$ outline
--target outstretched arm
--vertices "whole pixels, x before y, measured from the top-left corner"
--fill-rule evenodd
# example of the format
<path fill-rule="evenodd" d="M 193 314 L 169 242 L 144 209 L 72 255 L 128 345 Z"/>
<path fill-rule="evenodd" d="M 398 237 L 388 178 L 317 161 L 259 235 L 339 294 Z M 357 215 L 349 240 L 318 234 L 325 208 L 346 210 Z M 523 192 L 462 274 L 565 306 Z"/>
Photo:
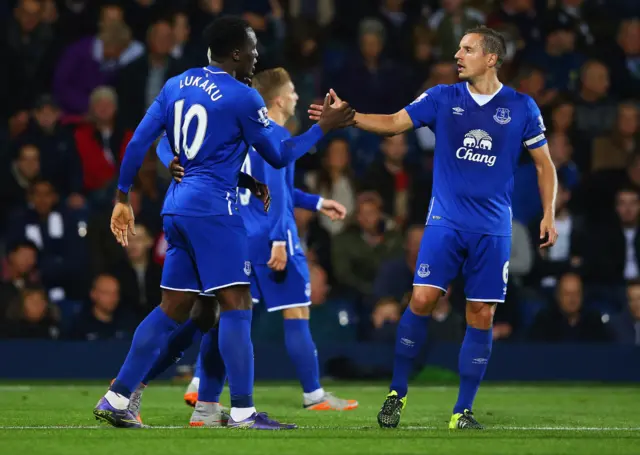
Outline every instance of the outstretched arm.
<path fill-rule="evenodd" d="M 436 86 L 425 93 L 407 107 L 396 113 L 391 115 L 369 114 L 356 113 L 355 117 L 356 127 L 360 129 L 382 135 L 388 135 L 393 136 L 426 125 L 431 124 L 435 119 L 436 105 L 435 96 L 440 90 L 440 86 Z M 315 120 L 319 119 L 325 107 L 313 104 L 308 111 L 310 119 Z M 333 106 L 340 106 L 344 102 L 338 96 L 334 90 L 330 89 L 330 95 L 333 101 Z"/>

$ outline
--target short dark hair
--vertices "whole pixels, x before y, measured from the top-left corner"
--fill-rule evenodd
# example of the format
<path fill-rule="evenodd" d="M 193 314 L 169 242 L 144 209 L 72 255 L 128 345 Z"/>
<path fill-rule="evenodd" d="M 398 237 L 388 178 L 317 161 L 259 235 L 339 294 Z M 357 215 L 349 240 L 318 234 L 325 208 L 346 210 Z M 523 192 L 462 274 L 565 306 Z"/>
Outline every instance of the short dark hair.
<path fill-rule="evenodd" d="M 482 36 L 482 49 L 485 54 L 497 54 L 497 61 L 496 68 L 500 68 L 506 55 L 506 42 L 504 36 L 499 32 L 485 26 L 481 26 L 469 29 L 465 33 L 465 35 L 470 34 L 478 34 Z"/>
<path fill-rule="evenodd" d="M 203 37 L 212 57 L 223 58 L 227 58 L 235 49 L 239 49 L 246 43 L 247 37 L 247 31 L 250 27 L 247 21 L 239 17 L 233 16 L 224 16 L 216 19 L 206 27 L 203 33 Z"/>

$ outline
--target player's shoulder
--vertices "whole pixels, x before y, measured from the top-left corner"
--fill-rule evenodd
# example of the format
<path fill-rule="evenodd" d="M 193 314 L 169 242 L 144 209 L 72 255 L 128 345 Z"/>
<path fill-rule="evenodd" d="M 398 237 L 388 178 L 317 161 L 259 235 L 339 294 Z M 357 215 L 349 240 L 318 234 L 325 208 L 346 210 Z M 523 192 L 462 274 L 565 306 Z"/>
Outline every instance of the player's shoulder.
<path fill-rule="evenodd" d="M 505 98 L 509 99 L 516 104 L 516 106 L 529 110 L 536 108 L 537 110 L 537 105 L 535 101 L 531 96 L 524 93 L 518 91 L 511 87 L 505 85 L 502 90 L 502 94 Z"/>

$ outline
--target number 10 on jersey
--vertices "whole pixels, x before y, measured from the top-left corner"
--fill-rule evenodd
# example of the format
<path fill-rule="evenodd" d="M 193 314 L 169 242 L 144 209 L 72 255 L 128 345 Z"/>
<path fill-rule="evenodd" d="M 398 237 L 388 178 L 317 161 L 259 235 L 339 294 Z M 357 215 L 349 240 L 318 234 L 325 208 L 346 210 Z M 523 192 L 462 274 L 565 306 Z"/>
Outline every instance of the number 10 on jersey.
<path fill-rule="evenodd" d="M 175 102 L 174 107 L 174 130 L 175 152 L 178 156 L 182 150 L 188 160 L 193 160 L 201 149 L 206 134 L 208 119 L 208 115 L 206 110 L 201 104 L 194 104 L 189 107 L 183 119 L 183 113 L 185 101 L 186 100 L 182 99 Z M 197 123 L 195 135 L 189 146 L 188 142 L 188 132 L 190 126 L 195 117 Z"/>

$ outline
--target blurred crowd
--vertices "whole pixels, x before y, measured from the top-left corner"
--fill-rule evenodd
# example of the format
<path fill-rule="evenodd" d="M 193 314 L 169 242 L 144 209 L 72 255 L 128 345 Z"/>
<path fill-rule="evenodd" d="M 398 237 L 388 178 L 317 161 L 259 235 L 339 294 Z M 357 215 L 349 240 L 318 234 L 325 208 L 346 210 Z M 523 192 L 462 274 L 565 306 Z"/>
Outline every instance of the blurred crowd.
<path fill-rule="evenodd" d="M 534 167 L 525 150 L 517 171 L 513 201 L 513 243 L 507 301 L 497 306 L 495 340 L 555 342 L 615 342 L 640 346 L 640 1 L 632 0 L 11 0 L 0 3 L 0 154 L 4 163 L 0 184 L 0 338 L 40 338 L 86 340 L 130 337 L 138 322 L 161 300 L 159 286 L 165 249 L 159 213 L 170 176 L 151 149 L 130 195 L 138 230 L 127 248 L 118 247 L 109 230 L 109 218 L 120 161 L 136 126 L 166 80 L 190 67 L 208 64 L 200 32 L 215 16 L 241 14 L 258 33 L 261 69 L 283 66 L 291 73 L 300 97 L 297 115 L 287 127 L 295 134 L 310 126 L 305 109 L 332 88 L 361 112 L 395 113 L 430 86 L 458 82 L 453 57 L 465 29 L 482 23 L 504 32 L 508 51 L 500 80 L 533 97 L 543 111 L 552 156 L 560 179 L 556 217 L 560 238 L 551 250 L 538 249 L 541 206 Z M 427 127 L 410 134 L 381 138 L 352 128 L 326 137 L 314 152 L 297 162 L 296 186 L 343 203 L 351 213 L 345 222 L 333 222 L 296 208 L 296 222 L 311 266 L 312 327 L 317 341 L 364 340 L 394 343 L 396 325 L 408 301 L 431 189 L 435 136 Z M 464 295 L 457 279 L 435 309 L 430 336 L 439 341 L 460 341 L 464 332 Z M 254 329 L 257 340 L 279 337 L 271 318 L 257 305 Z"/>

